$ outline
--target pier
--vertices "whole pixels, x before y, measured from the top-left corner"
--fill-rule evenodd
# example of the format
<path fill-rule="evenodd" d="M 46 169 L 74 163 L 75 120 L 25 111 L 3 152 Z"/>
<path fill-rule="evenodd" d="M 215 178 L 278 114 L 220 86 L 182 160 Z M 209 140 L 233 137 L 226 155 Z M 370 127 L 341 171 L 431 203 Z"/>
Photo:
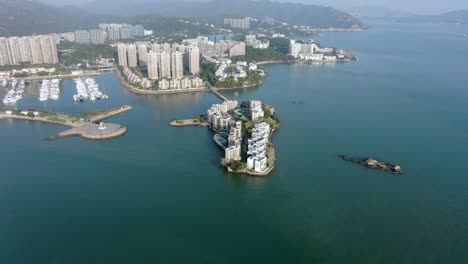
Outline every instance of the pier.
<path fill-rule="evenodd" d="M 229 101 L 229 99 L 223 95 L 218 91 L 218 88 L 214 87 L 209 87 L 210 91 L 222 100 L 225 101 Z"/>
<path fill-rule="evenodd" d="M 113 116 L 132 110 L 132 107 L 127 105 L 125 105 L 121 107 L 108 110 L 105 111 L 97 114 L 88 118 L 89 121 L 95 123 L 93 122 L 98 122 Z"/>

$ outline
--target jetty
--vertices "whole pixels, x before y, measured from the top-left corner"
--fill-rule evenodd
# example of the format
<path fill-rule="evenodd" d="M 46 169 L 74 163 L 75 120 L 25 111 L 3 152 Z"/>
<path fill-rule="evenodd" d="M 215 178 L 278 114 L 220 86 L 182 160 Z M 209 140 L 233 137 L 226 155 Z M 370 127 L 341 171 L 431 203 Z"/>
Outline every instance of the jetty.
<path fill-rule="evenodd" d="M 380 170 L 389 172 L 397 174 L 401 174 L 402 170 L 400 166 L 380 161 L 372 158 L 356 159 L 343 155 L 339 155 L 340 158 L 345 161 L 349 161 L 372 169 L 380 169 Z"/>
<path fill-rule="evenodd" d="M 14 111 L 0 111 L 0 119 L 15 119 L 48 123 L 57 124 L 71 128 L 56 135 L 49 137 L 49 139 L 56 139 L 71 136 L 80 136 L 87 139 L 100 140 L 108 139 L 118 137 L 124 135 L 127 131 L 126 127 L 118 124 L 104 123 L 102 122 L 98 124 L 94 123 L 124 112 L 130 111 L 133 108 L 129 106 L 124 106 L 106 111 L 101 111 L 97 114 L 84 118 L 74 117 L 66 114 L 32 110 Z"/>
<path fill-rule="evenodd" d="M 208 126 L 208 123 L 202 118 L 194 118 L 192 119 L 180 119 L 174 120 L 168 124 L 171 126 L 177 127 L 190 126 Z"/>

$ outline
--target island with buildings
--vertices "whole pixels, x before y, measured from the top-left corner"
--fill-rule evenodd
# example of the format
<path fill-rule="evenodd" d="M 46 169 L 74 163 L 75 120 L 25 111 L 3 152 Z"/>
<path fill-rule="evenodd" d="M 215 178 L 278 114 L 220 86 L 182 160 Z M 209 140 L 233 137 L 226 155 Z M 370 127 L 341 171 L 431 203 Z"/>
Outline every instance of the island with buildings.
<path fill-rule="evenodd" d="M 271 106 L 255 100 L 239 103 L 234 100 L 226 100 L 219 104 L 214 104 L 206 113 L 198 118 L 183 120 L 175 120 L 169 124 L 172 126 L 207 126 L 214 132 L 213 140 L 222 150 L 225 156 L 221 160 L 221 164 L 226 168 L 228 172 L 234 173 L 245 174 L 253 176 L 267 176 L 275 169 L 275 150 L 272 140 L 273 133 L 279 129 L 280 125 L 280 121 L 276 114 L 275 109 Z"/>

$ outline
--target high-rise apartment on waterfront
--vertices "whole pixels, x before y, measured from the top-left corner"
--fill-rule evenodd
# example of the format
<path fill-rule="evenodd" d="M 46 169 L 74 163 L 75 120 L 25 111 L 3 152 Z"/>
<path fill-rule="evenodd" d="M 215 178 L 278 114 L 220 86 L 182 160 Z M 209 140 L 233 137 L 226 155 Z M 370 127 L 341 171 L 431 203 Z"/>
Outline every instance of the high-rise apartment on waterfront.
<path fill-rule="evenodd" d="M 145 66 L 147 65 L 148 57 L 148 48 L 147 44 L 143 43 L 141 43 L 137 45 L 138 51 L 138 62 L 139 66 Z"/>
<path fill-rule="evenodd" d="M 188 64 L 190 73 L 194 75 L 198 74 L 200 71 L 200 53 L 198 47 L 192 47 L 194 48 L 190 48 L 188 54 Z"/>
<path fill-rule="evenodd" d="M 166 78 L 170 78 L 171 76 L 171 58 L 170 53 L 167 53 L 163 51 L 159 55 L 159 76 L 161 79 Z"/>
<path fill-rule="evenodd" d="M 138 65 L 137 54 L 137 50 L 136 46 L 137 45 L 131 44 L 127 46 L 127 50 L 128 66 L 131 67 L 135 67 Z"/>
<path fill-rule="evenodd" d="M 118 55 L 119 65 L 122 66 L 128 66 L 127 53 L 127 46 L 124 44 L 119 44 L 118 47 Z"/>
<path fill-rule="evenodd" d="M 171 53 L 171 75 L 173 79 L 178 79 L 183 78 L 183 60 L 182 53 L 181 53 L 177 51 Z"/>
<path fill-rule="evenodd" d="M 154 80 L 158 79 L 159 73 L 159 58 L 159 54 L 154 52 L 150 52 L 149 54 L 148 52 L 148 59 L 147 66 L 148 74 L 148 78 Z"/>
<path fill-rule="evenodd" d="M 58 63 L 58 53 L 56 43 L 56 38 L 52 35 L 37 35 L 39 36 L 16 37 L 4 38 L 0 38 L 0 66 L 7 65 L 15 65 L 26 62 L 33 64 L 54 64 Z"/>

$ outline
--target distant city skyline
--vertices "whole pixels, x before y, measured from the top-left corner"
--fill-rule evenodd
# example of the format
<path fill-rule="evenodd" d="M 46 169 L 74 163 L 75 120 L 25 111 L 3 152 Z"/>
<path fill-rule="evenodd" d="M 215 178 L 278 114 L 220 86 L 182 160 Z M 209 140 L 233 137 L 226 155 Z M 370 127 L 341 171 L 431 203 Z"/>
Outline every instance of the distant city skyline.
<path fill-rule="evenodd" d="M 405 0 L 330 0 L 278 0 L 281 2 L 286 2 L 310 4 L 329 6 L 344 10 L 355 7 L 364 6 L 380 6 L 392 9 L 410 12 L 417 14 L 437 14 L 460 9 L 468 9 L 468 1 L 464 0 L 447 0 L 443 1 L 433 0 L 413 0 L 409 1 Z M 61 5 L 88 3 L 96 1 L 104 1 L 102 0 L 38 0 L 48 4 Z M 180 2 L 207 2 L 211 0 L 176 0 Z M 135 2 L 144 2 L 150 0 L 135 0 Z M 158 0 L 165 2 L 170 2 L 170 0 Z"/>

